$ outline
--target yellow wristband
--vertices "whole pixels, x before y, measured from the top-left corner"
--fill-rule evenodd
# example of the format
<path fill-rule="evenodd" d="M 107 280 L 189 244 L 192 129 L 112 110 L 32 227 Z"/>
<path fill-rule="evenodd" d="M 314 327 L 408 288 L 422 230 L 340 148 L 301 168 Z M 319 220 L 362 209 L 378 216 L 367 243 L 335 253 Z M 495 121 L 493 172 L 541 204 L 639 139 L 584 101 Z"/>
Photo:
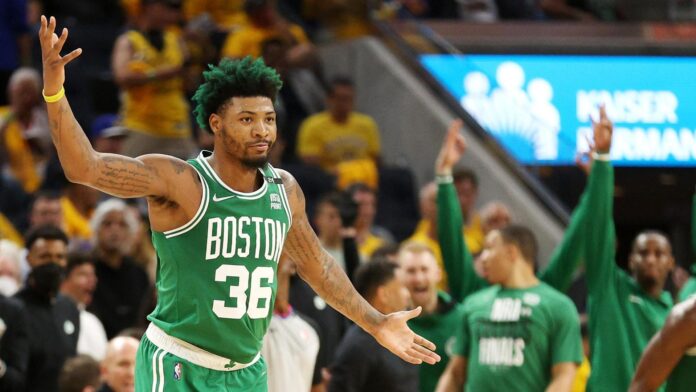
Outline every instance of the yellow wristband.
<path fill-rule="evenodd" d="M 61 88 L 57 94 L 50 96 L 46 96 L 44 91 L 42 89 L 42 94 L 45 101 L 45 102 L 50 103 L 54 103 L 58 101 L 64 97 L 65 95 L 65 91 L 63 86 L 61 86 Z"/>

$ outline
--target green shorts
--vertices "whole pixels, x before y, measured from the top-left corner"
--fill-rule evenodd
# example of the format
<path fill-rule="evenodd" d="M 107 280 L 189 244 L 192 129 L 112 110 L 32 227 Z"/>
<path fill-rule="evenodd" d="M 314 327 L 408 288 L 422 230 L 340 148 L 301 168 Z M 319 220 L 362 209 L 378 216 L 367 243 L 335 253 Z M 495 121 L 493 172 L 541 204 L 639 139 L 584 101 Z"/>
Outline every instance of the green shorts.
<path fill-rule="evenodd" d="M 231 371 L 220 371 L 199 366 L 180 358 L 161 349 L 150 341 L 147 337 L 143 336 L 137 353 L 135 377 L 135 392 L 204 391 L 223 391 L 268 392 L 266 362 L 261 358 L 252 365 L 242 369 Z"/>

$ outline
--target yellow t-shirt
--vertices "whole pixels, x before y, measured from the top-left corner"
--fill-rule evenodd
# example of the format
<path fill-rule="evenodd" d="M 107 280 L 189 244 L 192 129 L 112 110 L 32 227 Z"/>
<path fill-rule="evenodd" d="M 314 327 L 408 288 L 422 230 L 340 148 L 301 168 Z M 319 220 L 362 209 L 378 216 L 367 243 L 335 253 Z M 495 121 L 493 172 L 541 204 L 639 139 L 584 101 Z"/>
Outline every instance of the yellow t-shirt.
<path fill-rule="evenodd" d="M 261 44 L 265 41 L 272 38 L 283 38 L 285 34 L 275 29 L 270 29 L 262 28 L 252 25 L 248 25 L 235 32 L 231 32 L 227 37 L 221 52 L 221 57 L 238 58 L 249 56 L 256 58 L 260 57 L 262 48 Z M 309 42 L 305 33 L 301 27 L 292 23 L 289 28 L 291 34 L 295 42 L 291 42 L 288 44 L 300 44 Z"/>
<path fill-rule="evenodd" d="M 20 247 L 24 247 L 23 237 L 19 233 L 12 224 L 5 216 L 4 214 L 0 213 L 0 239 L 7 239 L 15 244 Z"/>
<path fill-rule="evenodd" d="M 591 367 L 588 358 L 584 357 L 582 363 L 578 369 L 572 387 L 572 392 L 586 392 L 586 385 L 590 375 L 591 371 Z"/>
<path fill-rule="evenodd" d="M 358 250 L 361 260 L 365 261 L 369 259 L 375 251 L 387 242 L 382 238 L 370 233 L 358 246 Z"/>
<path fill-rule="evenodd" d="M 60 199 L 64 217 L 64 228 L 66 233 L 71 240 L 74 239 L 90 240 L 92 232 L 89 222 L 89 217 L 84 217 L 80 213 L 69 199 L 65 195 Z"/>
<path fill-rule="evenodd" d="M 476 254 L 480 253 L 483 248 L 485 237 L 481 223 L 480 216 L 475 213 L 471 220 L 469 224 L 464 227 L 463 232 L 465 239 L 466 244 L 469 250 L 472 254 Z"/>
<path fill-rule="evenodd" d="M 190 20 L 204 13 L 208 13 L 219 27 L 227 29 L 234 29 L 246 25 L 248 22 L 247 17 L 243 9 L 244 0 L 185 0 L 183 4 L 183 13 L 186 20 Z"/>
<path fill-rule="evenodd" d="M 366 115 L 358 113 L 351 113 L 346 122 L 341 124 L 335 122 L 329 113 L 325 111 L 308 117 L 301 125 L 298 133 L 297 152 L 300 157 L 314 156 L 320 158 L 320 165 L 324 170 L 332 171 L 338 163 L 350 160 L 374 158 L 380 154 L 380 138 L 377 126 L 373 119 Z"/>
<path fill-rule="evenodd" d="M 7 159 L 10 171 L 14 177 L 20 184 L 25 192 L 31 193 L 37 190 L 41 183 L 42 177 L 38 171 L 32 150 L 29 144 L 22 134 L 22 128 L 19 122 L 12 118 L 12 115 L 7 108 L 0 108 L 0 130 L 5 129 L 0 134 L 4 135 L 4 139 L 0 145 L 4 144 L 7 154 Z"/>
<path fill-rule="evenodd" d="M 129 129 L 153 136 L 177 138 L 188 138 L 191 134 L 191 129 L 189 115 L 189 106 L 184 94 L 183 80 L 179 77 L 160 81 L 153 81 L 142 85 L 129 87 L 122 92 L 123 103 L 121 111 L 121 125 Z M 161 51 L 157 51 L 140 32 L 132 31 L 126 33 L 132 47 L 134 55 L 128 65 L 132 71 L 144 73 L 166 67 L 183 65 L 184 60 L 183 54 L 178 34 L 173 31 L 164 31 L 164 45 Z"/>

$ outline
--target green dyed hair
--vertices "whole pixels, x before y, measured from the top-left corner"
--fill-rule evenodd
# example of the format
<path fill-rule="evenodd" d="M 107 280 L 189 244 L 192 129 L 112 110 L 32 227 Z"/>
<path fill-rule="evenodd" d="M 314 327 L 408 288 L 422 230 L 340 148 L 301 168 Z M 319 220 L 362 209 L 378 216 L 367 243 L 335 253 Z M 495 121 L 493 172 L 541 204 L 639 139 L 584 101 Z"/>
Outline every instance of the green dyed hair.
<path fill-rule="evenodd" d="M 210 132 L 209 119 L 211 114 L 220 112 L 232 97 L 267 97 L 275 102 L 276 96 L 282 85 L 280 77 L 274 69 L 265 65 L 261 59 L 254 60 L 248 56 L 240 60 L 223 59 L 217 66 L 210 64 L 208 71 L 203 72 L 204 82 L 198 88 L 193 97 L 195 105 L 194 112 L 198 126 Z"/>

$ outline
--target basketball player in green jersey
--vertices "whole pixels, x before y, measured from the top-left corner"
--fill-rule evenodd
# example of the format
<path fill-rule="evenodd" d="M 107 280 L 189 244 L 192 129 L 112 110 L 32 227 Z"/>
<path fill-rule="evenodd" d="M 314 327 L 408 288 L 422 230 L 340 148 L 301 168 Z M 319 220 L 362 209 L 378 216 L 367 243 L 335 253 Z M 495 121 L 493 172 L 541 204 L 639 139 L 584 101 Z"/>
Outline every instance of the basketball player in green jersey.
<path fill-rule="evenodd" d="M 439 358 L 432 343 L 413 333 L 406 322 L 419 315 L 420 309 L 384 315 L 373 308 L 357 293 L 340 267 L 321 247 L 307 220 L 303 193 L 292 176 L 267 164 L 268 154 L 276 138 L 274 100 L 281 83 L 278 75 L 259 60 L 224 61 L 204 73 L 205 81 L 195 94 L 197 120 L 201 127 L 213 133 L 215 149 L 187 162 L 169 156 L 154 154 L 135 158 L 95 152 L 73 115 L 64 93 L 65 65 L 81 54 L 80 48 L 62 57 L 60 52 L 68 36 L 67 28 L 55 35 L 56 21 L 42 16 L 39 34 L 43 57 L 44 89 L 53 140 L 66 175 L 73 182 L 84 184 L 118 197 L 147 197 L 150 221 L 159 259 L 157 277 L 158 305 L 149 317 L 151 323 L 139 348 L 136 370 L 136 390 L 141 391 L 266 391 L 266 367 L 258 353 L 272 313 L 276 287 L 277 262 L 282 254 L 294 260 L 299 274 L 331 305 L 375 337 L 378 342 L 406 361 L 416 364 L 437 362 Z M 157 69 L 144 74 L 133 74 L 128 77 L 134 85 L 157 77 Z M 157 115 L 157 108 L 151 108 L 153 115 Z"/>

